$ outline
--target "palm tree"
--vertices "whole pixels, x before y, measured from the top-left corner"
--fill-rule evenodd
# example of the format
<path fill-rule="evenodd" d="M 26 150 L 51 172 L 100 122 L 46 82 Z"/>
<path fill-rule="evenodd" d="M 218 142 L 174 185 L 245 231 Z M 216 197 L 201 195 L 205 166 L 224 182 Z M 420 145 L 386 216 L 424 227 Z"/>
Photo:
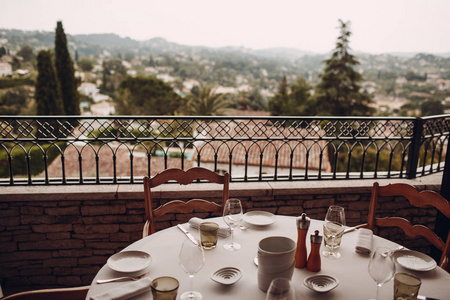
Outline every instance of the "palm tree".
<path fill-rule="evenodd" d="M 186 105 L 184 110 L 186 114 L 190 115 L 207 116 L 215 116 L 222 115 L 226 109 L 231 105 L 230 101 L 225 99 L 225 94 L 216 94 L 214 89 L 209 86 L 204 86 L 197 89 L 193 89 L 190 94 L 186 98 L 187 100 Z"/>

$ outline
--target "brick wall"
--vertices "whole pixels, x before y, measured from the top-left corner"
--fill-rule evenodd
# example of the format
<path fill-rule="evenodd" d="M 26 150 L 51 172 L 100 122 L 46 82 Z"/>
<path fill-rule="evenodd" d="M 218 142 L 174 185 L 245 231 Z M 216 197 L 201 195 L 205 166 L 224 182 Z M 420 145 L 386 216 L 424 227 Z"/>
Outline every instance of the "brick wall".
<path fill-rule="evenodd" d="M 89 285 L 97 272 L 106 262 L 107 258 L 141 237 L 144 220 L 143 195 L 142 186 L 131 186 L 109 185 L 111 186 L 4 187 L 0 188 L 0 279 L 5 296 L 18 291 L 60 286 L 72 286 Z M 332 204 L 343 205 L 346 209 L 347 225 L 352 226 L 366 222 L 372 183 L 372 179 L 358 181 L 336 181 L 257 183 L 232 183 L 230 187 L 230 196 L 240 198 L 246 211 L 253 210 L 265 210 L 276 214 L 296 216 L 304 212 L 313 219 L 324 219 L 327 208 Z M 191 187 L 185 187 L 169 184 L 156 189 L 155 196 L 162 202 L 172 199 L 182 199 L 194 194 L 199 198 L 219 200 L 213 197 L 216 187 L 210 184 L 197 184 Z M 406 202 L 401 199 L 382 199 L 381 208 L 387 212 L 405 215 L 415 215 L 419 221 L 423 221 L 430 226 L 434 225 L 434 211 L 421 214 L 414 210 L 405 210 Z M 188 221 L 192 215 L 171 214 L 161 218 L 157 224 L 159 229 Z M 431 177 L 414 181 L 401 180 L 413 184 L 422 189 L 439 190 L 441 177 Z M 429 248 L 421 243 L 406 241 L 406 246 L 428 252 Z M 382 231 L 381 235 L 385 234 L 392 239 L 403 239 L 403 234 Z M 381 185 L 394 182 L 379 180 Z M 208 214 L 199 214 L 204 218 Z"/>

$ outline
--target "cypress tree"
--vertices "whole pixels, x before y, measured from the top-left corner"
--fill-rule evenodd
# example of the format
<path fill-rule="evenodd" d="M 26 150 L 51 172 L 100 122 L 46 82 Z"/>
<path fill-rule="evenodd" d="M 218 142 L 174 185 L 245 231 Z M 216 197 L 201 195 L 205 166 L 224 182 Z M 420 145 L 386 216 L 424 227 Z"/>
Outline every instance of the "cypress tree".
<path fill-rule="evenodd" d="M 67 45 L 67 41 L 61 21 L 58 21 L 55 36 L 55 64 L 57 76 L 58 77 L 61 89 L 61 94 L 64 106 L 64 110 L 67 115 L 80 115 L 79 98 L 74 72 L 74 66 Z"/>
<path fill-rule="evenodd" d="M 38 74 L 35 89 L 35 97 L 37 104 L 37 111 L 38 115 L 64 115 L 64 110 L 61 98 L 59 84 L 54 69 L 50 51 L 43 50 L 38 53 L 37 62 Z"/>

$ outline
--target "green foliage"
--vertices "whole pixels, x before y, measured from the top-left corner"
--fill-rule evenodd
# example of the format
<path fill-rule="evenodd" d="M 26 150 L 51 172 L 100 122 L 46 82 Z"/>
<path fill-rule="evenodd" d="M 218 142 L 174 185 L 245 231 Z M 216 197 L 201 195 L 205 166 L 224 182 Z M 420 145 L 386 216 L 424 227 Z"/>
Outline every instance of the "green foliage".
<path fill-rule="evenodd" d="M 289 87 L 286 77 L 284 76 L 278 88 L 278 93 L 274 97 L 270 99 L 268 105 L 269 109 L 274 116 L 288 115 L 294 116 L 295 115 L 309 115 L 313 110 L 312 108 L 314 104 L 312 102 L 311 95 L 311 91 L 312 87 L 308 83 L 305 78 L 299 77 L 296 82 L 292 83 Z"/>
<path fill-rule="evenodd" d="M 347 168 L 349 172 L 360 172 L 362 166 L 364 172 L 372 172 L 376 171 L 379 172 L 391 170 L 401 170 L 403 157 L 403 147 L 398 146 L 394 149 L 382 142 L 368 143 L 370 142 L 362 142 L 350 149 L 344 146 L 339 149 L 336 165 L 336 172 L 347 172 Z M 330 156 L 330 162 L 333 167 L 334 164 L 335 157 L 334 153 L 329 152 Z M 406 162 L 404 162 L 403 167 L 405 170 L 406 166 Z M 378 163 L 375 161 L 378 157 Z"/>
<path fill-rule="evenodd" d="M 28 78 L 14 78 L 10 79 L 0 79 L 0 89 L 3 89 L 15 87 L 26 85 L 34 85 L 35 83 L 32 79 Z"/>
<path fill-rule="evenodd" d="M 40 174 L 44 171 L 44 155 L 47 155 L 47 167 L 56 157 L 60 156 L 60 151 L 63 151 L 66 147 L 66 142 L 60 142 L 55 144 L 48 144 L 42 145 L 42 149 L 32 144 L 24 145 L 25 149 L 15 146 L 11 153 L 12 163 L 12 170 L 14 175 L 28 175 L 28 169 L 26 157 L 26 153 L 28 153 L 30 160 L 30 171 L 32 176 Z M 9 173 L 8 156 L 5 151 L 0 151 L 0 178 L 7 178 L 11 175 Z"/>
<path fill-rule="evenodd" d="M 102 72 L 103 79 L 103 83 L 101 87 L 101 92 L 111 96 L 113 96 L 126 74 L 126 69 L 124 65 L 123 67 L 122 61 L 118 58 L 114 58 L 112 59 L 103 61 L 103 74 Z"/>
<path fill-rule="evenodd" d="M 28 98 L 28 91 L 21 87 L 9 90 L 0 97 L 0 115 L 19 115 L 22 109 L 22 108 L 26 107 Z"/>
<path fill-rule="evenodd" d="M 93 64 L 91 60 L 85 58 L 80 60 L 79 59 L 78 65 L 83 71 L 88 72 L 92 71 L 93 67 Z"/>
<path fill-rule="evenodd" d="M 21 56 L 25 62 L 29 61 L 33 61 L 35 57 L 34 56 L 33 49 L 28 45 L 24 45 L 16 54 L 16 55 Z"/>
<path fill-rule="evenodd" d="M 118 114 L 127 115 L 173 115 L 177 109 L 181 106 L 181 99 L 173 90 L 171 86 L 160 80 L 155 77 L 127 77 L 120 83 L 115 100 L 116 104 L 116 110 Z"/>
<path fill-rule="evenodd" d="M 64 108 L 60 93 L 59 83 L 58 83 L 52 62 L 50 51 L 41 50 L 38 54 L 37 58 L 38 72 L 39 73 L 37 78 L 35 90 L 35 97 L 37 104 L 37 115 L 64 115 Z"/>
<path fill-rule="evenodd" d="M 424 102 L 421 105 L 422 116 L 428 116 L 435 115 L 439 115 L 444 113 L 444 106 L 443 106 L 441 101 L 439 100 L 428 100 Z"/>
<path fill-rule="evenodd" d="M 363 81 L 361 74 L 354 70 L 355 66 L 360 65 L 355 56 L 349 53 L 349 38 L 351 34 L 349 27 L 349 22 L 346 23 L 339 19 L 340 25 L 340 33 L 334 50 L 331 57 L 325 61 L 325 67 L 323 73 L 319 75 L 321 82 L 317 85 L 315 98 L 317 102 L 316 110 L 316 114 L 338 116 L 367 116 L 372 114 L 373 110 L 369 105 L 371 101 L 370 96 L 361 92 L 359 82 Z"/>
<path fill-rule="evenodd" d="M 216 94 L 212 88 L 208 86 L 204 86 L 195 90 L 190 94 L 186 96 L 187 101 L 185 106 L 183 110 L 187 115 L 210 116 L 215 116 L 222 115 L 225 111 L 225 110 L 231 106 L 231 102 L 225 99 L 225 94 Z"/>
<path fill-rule="evenodd" d="M 62 101 L 63 102 L 65 114 L 70 115 L 79 115 L 80 113 L 79 99 L 78 95 L 76 79 L 75 79 L 73 62 L 67 47 L 67 41 L 61 21 L 58 21 L 55 36 L 55 66 L 57 75 L 60 85 Z"/>
<path fill-rule="evenodd" d="M 422 81 L 422 82 L 426 81 L 427 77 L 427 74 L 426 74 L 422 76 L 413 72 L 414 71 L 408 71 L 410 72 L 406 73 L 405 78 L 409 81 Z"/>

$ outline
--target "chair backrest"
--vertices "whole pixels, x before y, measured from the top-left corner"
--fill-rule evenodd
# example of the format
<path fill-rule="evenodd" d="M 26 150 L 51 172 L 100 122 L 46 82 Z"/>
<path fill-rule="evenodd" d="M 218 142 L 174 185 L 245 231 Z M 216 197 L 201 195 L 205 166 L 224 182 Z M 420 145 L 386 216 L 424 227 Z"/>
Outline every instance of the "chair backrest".
<path fill-rule="evenodd" d="M 90 286 L 83 286 L 81 287 L 59 288 L 51 289 L 47 289 L 28 291 L 18 293 L 4 297 L 2 300 L 85 300 L 87 294 Z"/>
<path fill-rule="evenodd" d="M 450 266 L 449 262 L 450 250 L 450 230 L 445 242 L 429 228 L 423 225 L 413 224 L 404 218 L 398 217 L 386 217 L 378 218 L 376 217 L 378 198 L 388 196 L 403 196 L 409 201 L 412 206 L 422 208 L 425 206 L 433 206 L 450 220 L 450 203 L 443 197 L 439 194 L 431 190 L 419 191 L 413 186 L 408 184 L 403 183 L 389 184 L 385 186 L 379 186 L 378 182 L 374 182 L 373 186 L 369 210 L 367 228 L 374 229 L 377 227 L 398 227 L 402 229 L 407 236 L 414 238 L 418 236 L 422 236 L 426 239 L 442 252 L 442 254 L 439 262 L 439 266 L 448 271 Z"/>
<path fill-rule="evenodd" d="M 197 209 L 200 209 L 205 211 L 221 213 L 223 209 L 224 204 L 229 197 L 229 173 L 225 173 L 224 175 L 220 175 L 213 171 L 200 167 L 195 167 L 186 171 L 174 168 L 165 170 L 151 178 L 145 177 L 144 182 L 145 208 L 146 222 L 144 226 L 143 235 L 144 237 L 154 233 L 156 231 L 154 218 L 159 217 L 167 213 L 177 211 L 183 213 L 190 213 Z M 154 209 L 153 208 L 151 189 L 169 181 L 175 181 L 182 185 L 187 185 L 192 183 L 197 180 L 202 180 L 223 185 L 222 200 L 221 204 L 200 199 L 193 199 L 186 202 L 179 200 L 174 200 L 164 204 Z"/>

